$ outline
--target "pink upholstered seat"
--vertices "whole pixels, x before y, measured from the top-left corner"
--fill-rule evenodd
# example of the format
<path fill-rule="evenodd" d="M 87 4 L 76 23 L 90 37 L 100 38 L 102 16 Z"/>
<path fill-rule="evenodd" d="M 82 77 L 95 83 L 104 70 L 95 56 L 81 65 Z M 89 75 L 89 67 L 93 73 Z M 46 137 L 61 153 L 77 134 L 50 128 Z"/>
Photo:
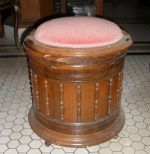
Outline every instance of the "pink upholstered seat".
<path fill-rule="evenodd" d="M 39 26 L 36 31 L 34 35 L 35 39 L 42 43 L 49 45 L 56 46 L 67 47 L 76 48 L 80 48 L 91 47 L 109 45 L 115 43 L 120 40 L 123 36 L 121 29 L 114 23 L 107 20 L 95 17 L 62 17 L 64 18 L 59 18 L 48 21 Z"/>

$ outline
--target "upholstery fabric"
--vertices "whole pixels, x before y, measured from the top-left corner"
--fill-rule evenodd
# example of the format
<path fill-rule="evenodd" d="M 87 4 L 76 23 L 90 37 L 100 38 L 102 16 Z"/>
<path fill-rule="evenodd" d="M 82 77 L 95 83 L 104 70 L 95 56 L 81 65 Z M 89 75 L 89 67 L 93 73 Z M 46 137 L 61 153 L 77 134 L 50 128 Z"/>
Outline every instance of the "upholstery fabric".
<path fill-rule="evenodd" d="M 123 36 L 123 34 L 119 26 L 112 22 L 101 18 L 93 17 L 86 17 L 82 16 L 84 17 L 66 17 L 58 18 L 51 20 L 48 21 L 40 25 L 35 32 L 34 36 L 36 40 L 37 40 L 42 43 L 48 45 L 65 47 L 74 48 L 81 48 L 92 47 L 109 45 L 115 43 L 120 40 Z"/>

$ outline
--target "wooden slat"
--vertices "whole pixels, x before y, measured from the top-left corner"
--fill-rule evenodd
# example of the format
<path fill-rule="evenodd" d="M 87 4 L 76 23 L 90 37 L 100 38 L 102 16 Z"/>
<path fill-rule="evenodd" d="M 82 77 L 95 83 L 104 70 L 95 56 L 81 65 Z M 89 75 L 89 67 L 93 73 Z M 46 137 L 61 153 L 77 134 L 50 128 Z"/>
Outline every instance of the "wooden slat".
<path fill-rule="evenodd" d="M 64 86 L 64 112 L 65 110 L 64 115 L 64 120 L 68 122 L 74 122 L 75 120 L 76 118 L 77 120 L 77 103 L 76 105 L 77 99 L 77 92 L 76 94 L 77 88 L 75 83 L 65 83 Z"/>
<path fill-rule="evenodd" d="M 91 121 L 95 119 L 94 109 L 95 105 L 94 103 L 95 101 L 95 84 L 91 83 L 84 83 L 82 84 L 81 85 L 81 121 Z"/>

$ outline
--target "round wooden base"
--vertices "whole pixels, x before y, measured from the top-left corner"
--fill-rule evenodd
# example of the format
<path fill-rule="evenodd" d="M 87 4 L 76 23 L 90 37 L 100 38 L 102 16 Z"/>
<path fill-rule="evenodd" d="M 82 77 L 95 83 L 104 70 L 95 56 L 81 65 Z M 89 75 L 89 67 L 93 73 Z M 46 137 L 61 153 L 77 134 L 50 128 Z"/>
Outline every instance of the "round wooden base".
<path fill-rule="evenodd" d="M 54 131 L 54 130 L 49 129 L 40 123 L 36 117 L 35 116 L 33 110 L 33 108 L 31 108 L 29 114 L 29 122 L 31 127 L 34 131 L 36 133 L 47 142 L 54 144 L 55 144 L 68 147 L 83 147 L 95 145 L 109 140 L 115 136 L 119 133 L 123 126 L 125 121 L 124 111 L 121 109 L 120 115 L 119 115 L 114 123 L 108 127 L 104 129 L 94 133 L 81 135 L 74 135 L 66 134 Z"/>

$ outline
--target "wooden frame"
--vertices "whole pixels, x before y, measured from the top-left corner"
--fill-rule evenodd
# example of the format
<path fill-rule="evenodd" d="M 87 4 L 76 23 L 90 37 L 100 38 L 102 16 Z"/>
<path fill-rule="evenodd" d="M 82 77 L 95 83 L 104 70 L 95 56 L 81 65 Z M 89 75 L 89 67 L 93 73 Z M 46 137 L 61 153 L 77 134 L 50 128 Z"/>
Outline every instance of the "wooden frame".
<path fill-rule="evenodd" d="M 0 2 L 0 12 L 7 9 L 12 8 L 14 13 L 14 33 L 15 43 L 18 49 L 19 47 L 20 49 L 20 45 L 18 35 L 18 1 L 16 0 L 10 1 L 12 0 L 4 0 Z M 1 24 L 0 29 L 3 36 L 3 26 L 2 19 L 0 16 L 0 22 Z"/>

